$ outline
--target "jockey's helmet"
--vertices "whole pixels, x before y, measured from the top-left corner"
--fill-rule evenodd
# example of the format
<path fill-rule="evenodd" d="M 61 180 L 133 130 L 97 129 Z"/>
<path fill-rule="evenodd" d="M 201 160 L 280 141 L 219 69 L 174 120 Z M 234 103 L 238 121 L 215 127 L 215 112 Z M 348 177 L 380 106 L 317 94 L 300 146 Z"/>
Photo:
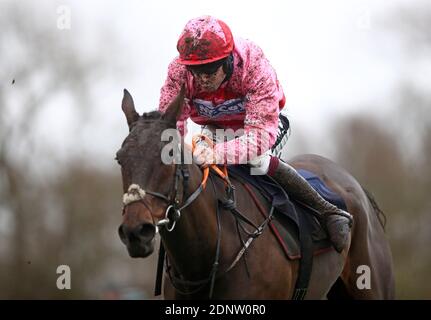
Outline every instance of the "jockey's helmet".
<path fill-rule="evenodd" d="M 233 50 L 234 46 L 234 40 L 230 28 L 222 21 L 210 16 L 202 16 L 189 21 L 181 34 L 177 44 L 177 49 L 179 53 L 179 63 L 186 65 L 199 65 L 206 64 L 228 57 Z"/>

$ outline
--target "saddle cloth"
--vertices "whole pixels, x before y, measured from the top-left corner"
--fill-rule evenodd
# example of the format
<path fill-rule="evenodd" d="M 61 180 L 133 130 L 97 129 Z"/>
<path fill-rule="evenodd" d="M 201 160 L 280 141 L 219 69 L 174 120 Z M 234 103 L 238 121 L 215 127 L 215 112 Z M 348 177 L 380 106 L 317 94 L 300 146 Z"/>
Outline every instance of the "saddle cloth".
<path fill-rule="evenodd" d="M 294 200 L 289 198 L 280 185 L 267 175 L 250 175 L 250 167 L 246 165 L 232 165 L 227 167 L 229 175 L 240 182 L 251 185 L 259 192 L 275 207 L 274 218 L 270 226 L 272 231 L 275 235 L 283 248 L 287 258 L 293 260 L 301 258 L 301 250 L 299 238 L 299 231 L 309 230 L 311 234 L 313 255 L 318 255 L 332 249 L 332 245 L 329 240 L 327 233 L 316 217 L 316 213 L 305 206 Z M 318 176 L 308 170 L 297 170 L 324 199 L 346 211 L 346 206 L 344 200 L 337 194 L 328 188 Z"/>

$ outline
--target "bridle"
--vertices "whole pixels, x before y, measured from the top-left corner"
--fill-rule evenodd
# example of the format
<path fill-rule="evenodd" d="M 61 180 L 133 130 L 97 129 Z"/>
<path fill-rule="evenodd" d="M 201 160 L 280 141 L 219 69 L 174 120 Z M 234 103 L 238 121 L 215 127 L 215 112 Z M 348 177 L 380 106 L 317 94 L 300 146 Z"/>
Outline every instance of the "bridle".
<path fill-rule="evenodd" d="M 186 199 L 182 205 L 180 205 L 182 199 L 184 199 L 188 188 L 189 170 L 184 164 L 175 164 L 176 167 L 175 172 L 175 178 L 173 188 L 173 192 L 174 196 L 167 196 L 161 193 L 143 189 L 137 184 L 131 184 L 128 189 L 127 193 L 123 194 L 123 216 L 127 211 L 128 204 L 129 205 L 136 202 L 142 203 L 151 213 L 151 209 L 147 204 L 144 197 L 148 194 L 164 201 L 168 205 L 165 212 L 164 218 L 155 223 L 156 229 L 160 227 L 166 227 L 167 231 L 171 232 L 175 227 L 176 223 L 181 217 L 181 211 L 190 205 L 199 195 L 205 188 L 206 179 L 202 182 L 196 190 Z M 181 177 L 183 181 L 183 188 L 182 197 L 179 187 Z"/>
<path fill-rule="evenodd" d="M 210 282 L 209 298 L 212 298 L 213 291 L 216 278 L 220 278 L 234 268 L 254 239 L 261 235 L 273 217 L 274 207 L 272 207 L 268 216 L 258 227 L 253 223 L 249 219 L 236 209 L 235 190 L 229 179 L 226 165 L 223 171 L 216 165 L 203 166 L 203 177 L 201 183 L 193 193 L 180 205 L 181 201 L 185 198 L 190 175 L 188 167 L 181 162 L 180 164 L 175 163 L 175 177 L 173 189 L 173 197 L 165 195 L 161 193 L 149 190 L 143 190 L 139 185 L 135 184 L 130 185 L 127 192 L 123 196 L 123 216 L 127 211 L 128 205 L 136 202 L 140 202 L 151 212 L 151 208 L 145 203 L 145 196 L 149 194 L 164 201 L 168 204 L 164 218 L 155 223 L 156 231 L 161 227 L 165 227 L 168 232 L 172 232 L 181 216 L 181 211 L 190 205 L 202 192 L 205 188 L 209 176 L 210 168 L 225 181 L 226 199 L 218 199 L 216 196 L 216 189 L 212 178 L 213 191 L 215 195 L 216 203 L 217 235 L 216 252 L 212 268 L 208 277 L 201 280 L 189 281 L 171 274 L 169 265 L 167 271 L 172 284 L 179 293 L 187 295 L 197 292 Z M 229 267 L 221 273 L 217 274 L 219 263 L 221 240 L 221 228 L 219 211 L 220 205 L 225 209 L 230 210 L 234 216 L 237 222 L 237 228 L 239 223 L 244 222 L 254 228 L 255 232 L 249 232 L 241 225 L 242 230 L 250 237 L 244 242 L 240 235 L 242 247 Z M 161 294 L 161 278 L 165 257 L 165 253 L 162 240 L 160 246 L 156 280 L 156 286 L 155 295 Z M 196 290 L 185 292 L 178 288 L 178 284 L 188 286 L 197 286 Z M 183 181 L 182 196 L 179 187 L 181 179 Z M 193 141 L 192 151 L 195 146 L 195 139 Z M 202 135 L 201 139 L 210 139 Z"/>
<path fill-rule="evenodd" d="M 217 165 L 203 166 L 203 178 L 201 183 L 197 189 L 180 205 L 182 199 L 184 199 L 188 188 L 189 177 L 190 175 L 188 167 L 181 160 L 180 164 L 175 163 L 175 178 L 173 188 L 174 197 L 168 196 L 158 192 L 142 189 L 139 185 L 135 184 L 130 185 L 127 192 L 123 196 L 123 216 L 127 211 L 127 205 L 137 202 L 141 202 L 152 213 L 151 209 L 144 200 L 146 193 L 164 201 L 168 204 L 167 208 L 165 212 L 164 218 L 155 223 L 156 229 L 160 227 L 166 227 L 167 231 L 171 232 L 175 228 L 176 222 L 181 218 L 181 211 L 190 205 L 200 194 L 205 188 L 209 173 L 210 168 L 216 172 L 225 182 L 227 188 L 232 195 L 234 188 L 229 179 L 225 165 L 224 172 L 219 169 Z M 198 139 L 205 140 L 208 144 L 212 144 L 212 142 L 206 135 L 196 135 L 193 140 L 192 151 L 194 150 Z M 182 177 L 183 183 L 183 189 L 182 196 L 180 196 L 179 184 Z"/>

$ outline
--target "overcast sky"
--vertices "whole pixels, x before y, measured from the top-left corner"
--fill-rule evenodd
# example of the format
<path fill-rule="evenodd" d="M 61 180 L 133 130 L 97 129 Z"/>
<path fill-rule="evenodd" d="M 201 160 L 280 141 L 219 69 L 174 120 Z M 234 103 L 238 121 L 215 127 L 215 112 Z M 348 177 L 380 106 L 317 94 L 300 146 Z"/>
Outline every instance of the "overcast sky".
<path fill-rule="evenodd" d="M 407 6 L 414 1 L 388 0 L 268 1 L 112 1 L 46 1 L 44 5 L 51 15 L 42 23 L 52 23 L 54 30 L 59 14 L 58 7 L 64 5 L 70 9 L 71 19 L 70 30 L 55 30 L 81 48 L 82 54 L 95 53 L 103 55 L 108 70 L 114 65 L 125 71 L 118 75 L 97 81 L 92 89 L 96 105 L 92 106 L 99 116 L 97 121 L 81 132 L 76 132 L 73 116 L 74 104 L 58 100 L 43 113 L 39 132 L 45 143 L 52 143 L 65 156 L 70 148 L 56 132 L 68 132 L 83 139 L 86 149 L 98 148 L 103 156 L 113 155 L 128 131 L 120 106 L 123 87 L 132 93 L 139 113 L 157 109 L 160 88 L 165 80 L 168 63 L 177 55 L 176 44 L 178 37 L 187 21 L 191 18 L 205 14 L 213 15 L 227 22 L 235 36 L 251 39 L 261 47 L 275 69 L 287 97 L 286 113 L 290 116 L 293 128 L 300 127 L 310 135 L 317 135 L 325 129 L 323 123 L 352 112 L 369 113 L 376 104 L 390 106 L 389 95 L 395 88 L 404 70 L 399 40 L 386 31 L 382 24 L 389 14 L 401 6 Z M 56 114 L 64 120 L 48 126 L 43 126 L 43 116 Z M 99 51 L 94 46 L 95 38 L 104 31 L 106 46 Z M 35 1 L 26 5 L 37 5 Z"/>

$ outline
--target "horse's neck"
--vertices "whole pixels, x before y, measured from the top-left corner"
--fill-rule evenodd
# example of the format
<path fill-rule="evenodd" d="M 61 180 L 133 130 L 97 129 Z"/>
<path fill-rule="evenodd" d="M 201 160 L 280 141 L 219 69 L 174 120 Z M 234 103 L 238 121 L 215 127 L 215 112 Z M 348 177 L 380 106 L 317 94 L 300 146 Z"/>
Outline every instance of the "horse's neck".
<path fill-rule="evenodd" d="M 171 232 L 164 231 L 162 235 L 164 243 L 171 265 L 181 274 L 187 278 L 194 279 L 207 276 L 214 259 L 217 236 L 216 206 L 217 204 L 212 183 L 208 177 L 207 186 L 194 201 L 186 208 L 181 213 L 181 217 L 177 223 L 175 229 Z M 188 189 L 186 193 L 186 199 L 198 188 L 202 181 L 202 171 L 195 165 L 190 165 L 190 178 Z"/>

